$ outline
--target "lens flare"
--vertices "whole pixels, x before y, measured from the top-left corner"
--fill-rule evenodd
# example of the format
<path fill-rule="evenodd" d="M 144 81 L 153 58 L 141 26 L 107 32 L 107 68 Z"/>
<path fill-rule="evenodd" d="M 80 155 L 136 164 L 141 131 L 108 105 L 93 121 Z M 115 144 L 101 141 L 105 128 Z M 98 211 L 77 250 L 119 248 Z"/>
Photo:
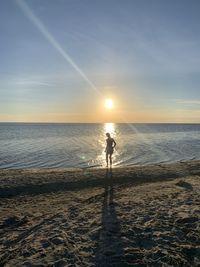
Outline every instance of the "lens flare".
<path fill-rule="evenodd" d="M 38 29 L 41 33 L 48 41 L 57 51 L 65 60 L 68 64 L 70 64 L 73 69 L 83 78 L 96 93 L 100 95 L 100 93 L 96 86 L 94 84 L 86 75 L 75 62 L 71 57 L 62 47 L 49 31 L 47 29 L 41 20 L 36 16 L 28 5 L 24 0 L 16 0 L 16 1 L 21 9 L 28 18 Z"/>

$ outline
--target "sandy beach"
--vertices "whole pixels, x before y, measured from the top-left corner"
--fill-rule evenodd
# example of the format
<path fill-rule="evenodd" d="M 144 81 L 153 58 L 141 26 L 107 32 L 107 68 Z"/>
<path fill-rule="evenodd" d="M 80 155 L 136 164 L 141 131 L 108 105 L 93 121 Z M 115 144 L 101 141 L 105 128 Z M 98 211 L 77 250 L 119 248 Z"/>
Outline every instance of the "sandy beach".
<path fill-rule="evenodd" d="M 0 170 L 0 266 L 83 266 L 200 266 L 200 161 L 187 161 L 167 165 L 161 164 L 125 168 L 101 169 L 50 169 Z"/>

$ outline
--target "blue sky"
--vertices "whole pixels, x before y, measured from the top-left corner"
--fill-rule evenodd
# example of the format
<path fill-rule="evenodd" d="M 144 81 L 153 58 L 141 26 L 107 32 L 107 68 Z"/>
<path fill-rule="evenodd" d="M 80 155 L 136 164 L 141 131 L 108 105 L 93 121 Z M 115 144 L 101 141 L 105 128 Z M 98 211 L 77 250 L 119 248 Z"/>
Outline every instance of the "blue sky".
<path fill-rule="evenodd" d="M 200 114 L 200 15 L 200 1 L 196 0 L 98 0 L 23 0 L 1 0 L 0 17 L 0 32 L 1 36 L 0 53 L 0 121 L 43 121 L 66 122 L 70 121 L 79 122 L 119 121 L 142 122 L 199 122 Z M 116 107 L 109 112 L 104 109 L 103 100 L 108 97 L 112 98 Z"/>

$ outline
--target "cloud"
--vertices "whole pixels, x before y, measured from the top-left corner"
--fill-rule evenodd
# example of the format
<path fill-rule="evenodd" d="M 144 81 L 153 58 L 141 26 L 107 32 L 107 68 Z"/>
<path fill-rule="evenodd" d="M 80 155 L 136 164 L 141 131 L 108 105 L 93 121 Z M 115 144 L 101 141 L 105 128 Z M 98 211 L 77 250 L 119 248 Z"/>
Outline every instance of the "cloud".
<path fill-rule="evenodd" d="M 175 100 L 178 104 L 189 105 L 189 106 L 193 105 L 197 106 L 195 105 L 200 105 L 200 100 L 186 100 L 178 99 L 176 100 Z"/>
<path fill-rule="evenodd" d="M 53 86 L 53 84 L 46 82 L 41 82 L 36 80 L 32 80 L 22 79 L 18 81 L 16 81 L 17 86 L 18 85 L 22 85 L 27 86 L 37 85 L 41 86 L 39 85 L 44 86 Z"/>

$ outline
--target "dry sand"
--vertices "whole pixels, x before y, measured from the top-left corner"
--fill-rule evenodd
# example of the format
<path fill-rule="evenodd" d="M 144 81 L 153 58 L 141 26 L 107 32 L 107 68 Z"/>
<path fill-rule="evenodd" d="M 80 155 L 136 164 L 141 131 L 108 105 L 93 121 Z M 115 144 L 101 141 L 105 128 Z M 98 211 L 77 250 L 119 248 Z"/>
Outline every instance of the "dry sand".
<path fill-rule="evenodd" d="M 157 165 L 128 168 L 115 168 L 111 170 L 102 169 L 68 170 L 64 169 L 28 170 L 0 170 L 0 266 L 123 266 L 200 266 L 200 161 L 188 161 L 169 165 Z"/>

